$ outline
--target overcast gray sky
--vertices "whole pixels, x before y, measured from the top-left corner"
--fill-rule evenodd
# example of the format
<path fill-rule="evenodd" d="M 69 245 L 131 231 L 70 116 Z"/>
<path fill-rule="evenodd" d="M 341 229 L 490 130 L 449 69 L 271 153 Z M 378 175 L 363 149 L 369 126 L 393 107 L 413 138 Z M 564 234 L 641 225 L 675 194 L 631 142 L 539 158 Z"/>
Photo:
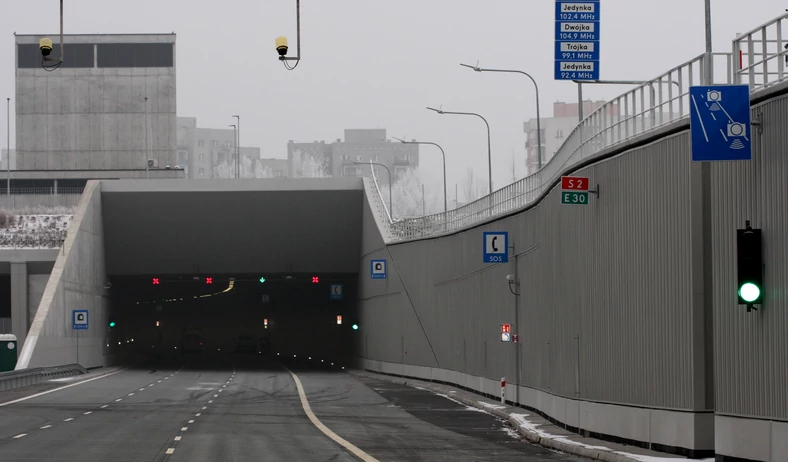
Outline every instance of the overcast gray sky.
<path fill-rule="evenodd" d="M 478 112 L 488 118 L 492 131 L 493 170 L 496 189 L 508 183 L 508 162 L 514 150 L 520 177 L 524 171 L 524 144 L 523 121 L 536 115 L 533 86 L 524 76 L 473 72 L 458 65 L 461 61 L 491 67 L 520 69 L 531 73 L 540 84 L 543 118 L 551 115 L 553 101 L 577 101 L 576 84 L 553 81 L 554 2 L 545 0 L 302 0 L 302 61 L 294 71 L 285 70 L 274 51 L 274 37 L 285 34 L 295 49 L 295 0 L 66 0 L 65 33 L 177 33 L 178 116 L 197 116 L 199 126 L 222 128 L 233 122 L 232 114 L 242 115 L 242 145 L 260 146 L 265 157 L 286 157 L 286 142 L 342 139 L 344 128 L 387 128 L 390 135 L 439 142 L 447 152 L 450 184 L 457 183 L 469 167 L 485 180 L 487 173 L 485 126 L 479 119 L 435 114 L 424 109 L 428 105 L 448 110 Z M 704 52 L 703 0 L 602 0 L 601 49 L 601 79 L 649 79 Z M 59 20 L 58 0 L 0 0 L 0 29 L 7 39 L 0 41 L 0 97 L 14 96 L 14 32 L 29 34 L 56 34 Z M 713 0 L 714 51 L 730 51 L 734 33 L 747 31 L 785 12 L 784 0 Z M 439 152 L 423 147 L 422 167 L 439 182 L 440 172 Z M 597 86 L 585 89 L 586 98 L 606 99 L 622 93 L 626 87 Z M 5 110 L 0 117 L 5 126 Z"/>

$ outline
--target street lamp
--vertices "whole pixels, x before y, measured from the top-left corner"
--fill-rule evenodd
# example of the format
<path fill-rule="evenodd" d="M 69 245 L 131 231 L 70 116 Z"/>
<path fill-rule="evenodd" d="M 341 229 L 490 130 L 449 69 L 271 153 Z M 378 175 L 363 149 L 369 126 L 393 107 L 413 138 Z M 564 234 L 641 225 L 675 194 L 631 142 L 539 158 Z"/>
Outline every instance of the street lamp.
<path fill-rule="evenodd" d="M 10 213 L 11 207 L 10 174 L 10 158 L 11 154 L 10 149 L 10 96 L 7 100 L 7 160 L 7 208 L 6 213 Z"/>
<path fill-rule="evenodd" d="M 288 47 L 287 38 L 283 36 L 277 37 L 275 40 L 276 49 L 279 55 L 279 60 L 283 62 L 284 66 L 289 70 L 295 69 L 300 61 L 301 57 L 301 51 L 300 44 L 301 46 L 300 29 L 300 0 L 296 0 L 297 20 L 297 57 L 286 57 Z M 288 65 L 287 61 L 296 61 L 293 66 Z"/>
<path fill-rule="evenodd" d="M 234 133 L 233 144 L 235 144 L 236 137 L 237 127 L 235 124 L 231 124 L 227 126 L 233 127 Z M 237 177 L 237 168 L 236 170 L 236 179 Z M 236 148 L 236 146 L 233 147 Z M 235 149 L 232 150 L 235 151 Z"/>
<path fill-rule="evenodd" d="M 489 124 L 486 119 L 482 116 L 476 113 L 443 111 L 442 109 L 436 109 L 429 107 L 426 108 L 439 114 L 465 115 L 469 115 L 478 117 L 482 119 L 485 123 L 487 127 L 488 155 L 488 176 L 489 190 L 488 194 L 492 195 L 493 191 L 492 176 L 491 156 L 491 152 L 490 129 Z"/>
<path fill-rule="evenodd" d="M 443 181 L 444 203 L 444 212 L 447 212 L 447 191 L 446 168 L 446 162 L 445 153 L 442 147 L 436 143 L 432 142 L 422 141 L 410 141 L 410 142 L 394 137 L 394 138 L 402 143 L 407 144 L 427 145 L 431 145 L 435 146 L 439 148 L 442 154 L 443 162 Z"/>
<path fill-rule="evenodd" d="M 493 72 L 514 73 L 518 73 L 526 76 L 534 83 L 536 94 L 537 129 L 538 157 L 538 168 L 542 169 L 542 161 L 541 120 L 540 113 L 539 92 L 538 85 L 535 79 L 529 74 L 523 71 L 517 70 L 495 69 L 487 69 L 460 63 L 462 64 L 459 65 L 470 68 L 478 72 Z"/>
<path fill-rule="evenodd" d="M 237 118 L 237 132 L 236 153 L 236 177 L 240 177 L 240 115 L 233 115 L 232 117 Z"/>
<path fill-rule="evenodd" d="M 376 165 L 381 166 L 386 169 L 389 177 L 389 203 L 390 217 L 393 222 L 392 189 L 392 184 L 393 178 L 392 180 L 391 172 L 387 166 L 381 163 L 369 162 L 370 165 Z M 364 163 L 353 161 L 350 162 L 357 165 L 364 165 Z"/>

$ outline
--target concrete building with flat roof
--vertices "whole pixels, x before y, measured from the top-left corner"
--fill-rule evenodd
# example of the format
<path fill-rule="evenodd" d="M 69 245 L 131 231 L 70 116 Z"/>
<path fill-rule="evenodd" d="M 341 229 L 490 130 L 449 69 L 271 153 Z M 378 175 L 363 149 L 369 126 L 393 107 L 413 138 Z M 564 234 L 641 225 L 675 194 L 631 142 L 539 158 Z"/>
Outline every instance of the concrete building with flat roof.
<path fill-rule="evenodd" d="M 50 58 L 60 58 L 59 34 L 37 35 L 15 35 L 16 55 L 16 168 L 21 170 L 114 170 L 145 169 L 149 159 L 155 167 L 175 166 L 176 157 L 176 97 L 175 34 L 64 35 L 64 62 L 56 69 L 44 69 L 38 41 L 45 36 L 52 39 L 53 47 Z"/>

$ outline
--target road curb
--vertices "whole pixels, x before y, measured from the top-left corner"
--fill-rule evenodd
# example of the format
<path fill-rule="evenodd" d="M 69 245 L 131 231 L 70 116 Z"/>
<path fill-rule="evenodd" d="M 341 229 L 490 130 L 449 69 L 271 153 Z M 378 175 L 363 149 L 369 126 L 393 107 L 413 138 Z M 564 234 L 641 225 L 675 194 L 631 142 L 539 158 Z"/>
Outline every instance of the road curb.
<path fill-rule="evenodd" d="M 477 400 L 467 398 L 460 396 L 453 396 L 449 394 L 449 390 L 433 383 L 412 379 L 391 376 L 364 371 L 349 371 L 348 374 L 360 377 L 374 377 L 394 383 L 423 388 L 433 392 L 444 394 L 457 401 L 503 419 L 512 426 L 528 441 L 542 446 L 569 454 L 577 455 L 592 459 L 608 462 L 641 462 L 641 460 L 601 448 L 591 448 L 577 444 L 573 444 L 551 438 L 545 438 L 535 432 L 522 427 L 512 413 L 505 410 L 491 408 L 483 405 Z"/>

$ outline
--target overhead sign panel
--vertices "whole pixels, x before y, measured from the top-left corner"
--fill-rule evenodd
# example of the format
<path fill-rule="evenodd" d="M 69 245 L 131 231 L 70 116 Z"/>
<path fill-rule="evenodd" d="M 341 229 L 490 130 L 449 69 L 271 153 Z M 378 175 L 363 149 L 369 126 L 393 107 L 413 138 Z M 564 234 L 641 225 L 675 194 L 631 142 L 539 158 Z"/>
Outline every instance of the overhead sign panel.
<path fill-rule="evenodd" d="M 732 161 L 752 159 L 751 110 L 750 87 L 746 85 L 690 86 L 690 98 L 691 148 L 693 161 Z"/>
<path fill-rule="evenodd" d="M 573 1 L 557 0 L 555 15 L 555 66 L 554 71 L 556 80 L 598 80 L 600 75 L 599 69 L 600 53 L 600 0 Z"/>

